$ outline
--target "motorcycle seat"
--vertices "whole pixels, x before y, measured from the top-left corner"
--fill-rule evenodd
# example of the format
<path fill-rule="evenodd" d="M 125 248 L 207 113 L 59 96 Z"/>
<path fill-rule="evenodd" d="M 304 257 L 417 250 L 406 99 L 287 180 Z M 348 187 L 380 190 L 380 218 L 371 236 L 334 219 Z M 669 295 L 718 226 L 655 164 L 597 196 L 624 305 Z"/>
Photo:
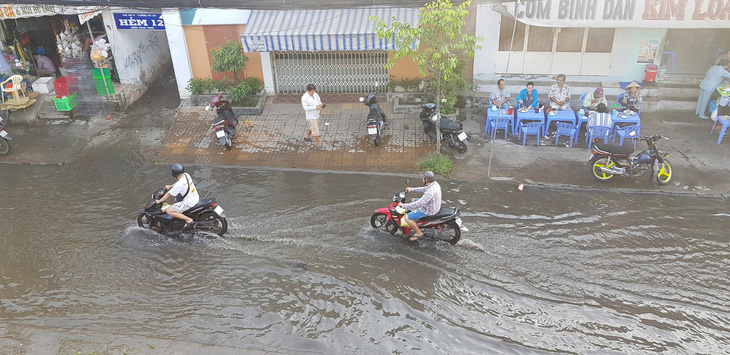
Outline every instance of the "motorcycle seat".
<path fill-rule="evenodd" d="M 209 204 L 215 201 L 214 199 L 201 199 L 196 205 L 184 212 L 185 215 L 189 215 L 190 213 L 194 213 L 196 210 Z"/>
<path fill-rule="evenodd" d="M 426 221 L 448 217 L 454 214 L 455 210 L 451 208 L 442 208 L 434 215 L 428 216 L 422 217 L 424 218 L 419 219 L 419 221 Z"/>
<path fill-rule="evenodd" d="M 595 143 L 596 148 L 602 151 L 614 154 L 624 155 L 628 155 L 634 152 L 634 148 L 631 146 L 622 146 L 609 144 Z"/>

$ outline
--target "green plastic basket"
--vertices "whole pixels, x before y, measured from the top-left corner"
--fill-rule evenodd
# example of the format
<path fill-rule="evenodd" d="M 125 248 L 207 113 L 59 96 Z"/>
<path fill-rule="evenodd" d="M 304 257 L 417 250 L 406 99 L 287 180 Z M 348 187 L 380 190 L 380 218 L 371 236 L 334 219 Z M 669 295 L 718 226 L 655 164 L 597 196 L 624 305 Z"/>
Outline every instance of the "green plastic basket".
<path fill-rule="evenodd" d="M 98 95 L 104 95 L 115 94 L 114 88 L 112 83 L 110 79 L 105 82 L 107 83 L 107 87 L 105 87 L 104 82 L 105 81 L 99 80 L 94 80 L 95 87 Z M 107 93 L 107 89 L 108 87 L 108 91 Z"/>
<path fill-rule="evenodd" d="M 100 81 L 102 78 L 102 69 L 103 69 L 103 74 L 104 74 L 103 78 L 110 78 L 110 73 L 108 68 L 92 68 L 91 71 L 93 80 L 94 79 L 95 80 L 99 79 Z"/>
<path fill-rule="evenodd" d="M 79 102 L 77 97 L 77 93 L 74 93 L 64 98 L 54 98 L 53 100 L 56 107 L 57 111 L 70 111 L 77 106 Z"/>

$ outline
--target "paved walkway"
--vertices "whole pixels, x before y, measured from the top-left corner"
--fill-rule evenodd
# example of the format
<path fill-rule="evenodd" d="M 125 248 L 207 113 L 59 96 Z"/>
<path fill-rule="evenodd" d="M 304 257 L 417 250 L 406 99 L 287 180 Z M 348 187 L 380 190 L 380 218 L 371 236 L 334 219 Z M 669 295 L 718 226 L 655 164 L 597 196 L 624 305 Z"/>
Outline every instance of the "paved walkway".
<path fill-rule="evenodd" d="M 274 98 L 269 98 L 261 116 L 240 116 L 233 149 L 228 152 L 216 139 L 211 125 L 215 116 L 214 111 L 205 111 L 203 107 L 184 107 L 180 109 L 158 155 L 158 161 L 170 163 L 175 162 L 205 165 L 235 165 L 355 171 L 414 172 L 415 162 L 422 156 L 435 150 L 435 145 L 423 132 L 417 115 L 393 115 L 390 103 L 381 104 L 388 115 L 389 125 L 380 148 L 376 148 L 367 134 L 366 119 L 368 108 L 351 96 L 338 96 L 339 101 L 347 97 L 354 102 L 336 103 L 336 98 L 323 99 L 328 105 L 320 119 L 320 132 L 325 151 L 316 151 L 314 143 L 306 143 L 302 139 L 308 128 L 301 105 L 297 103 L 282 103 L 280 98 L 272 105 Z"/>

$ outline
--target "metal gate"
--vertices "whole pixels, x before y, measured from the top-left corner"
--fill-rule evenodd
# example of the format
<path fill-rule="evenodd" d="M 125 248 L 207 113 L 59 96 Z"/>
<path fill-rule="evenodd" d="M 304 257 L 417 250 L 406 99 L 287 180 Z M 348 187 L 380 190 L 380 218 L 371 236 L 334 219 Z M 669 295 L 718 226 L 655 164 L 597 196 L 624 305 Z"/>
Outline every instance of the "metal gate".
<path fill-rule="evenodd" d="M 277 93 L 300 93 L 306 91 L 306 85 L 311 83 L 316 85 L 318 92 L 329 93 L 364 93 L 384 88 L 388 81 L 388 72 L 385 66 L 387 62 L 387 51 L 331 51 L 317 52 L 295 51 L 275 51 L 273 63 L 276 88 Z"/>

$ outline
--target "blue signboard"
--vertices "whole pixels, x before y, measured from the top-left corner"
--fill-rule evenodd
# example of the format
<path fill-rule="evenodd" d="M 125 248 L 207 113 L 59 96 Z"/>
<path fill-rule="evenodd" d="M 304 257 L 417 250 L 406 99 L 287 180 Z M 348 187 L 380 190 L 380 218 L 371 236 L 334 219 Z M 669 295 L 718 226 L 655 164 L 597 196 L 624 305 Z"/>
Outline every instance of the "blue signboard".
<path fill-rule="evenodd" d="M 165 30 L 164 21 L 160 13 L 113 13 L 117 30 L 118 29 L 131 29 L 138 30 L 136 29 L 151 30 Z"/>

